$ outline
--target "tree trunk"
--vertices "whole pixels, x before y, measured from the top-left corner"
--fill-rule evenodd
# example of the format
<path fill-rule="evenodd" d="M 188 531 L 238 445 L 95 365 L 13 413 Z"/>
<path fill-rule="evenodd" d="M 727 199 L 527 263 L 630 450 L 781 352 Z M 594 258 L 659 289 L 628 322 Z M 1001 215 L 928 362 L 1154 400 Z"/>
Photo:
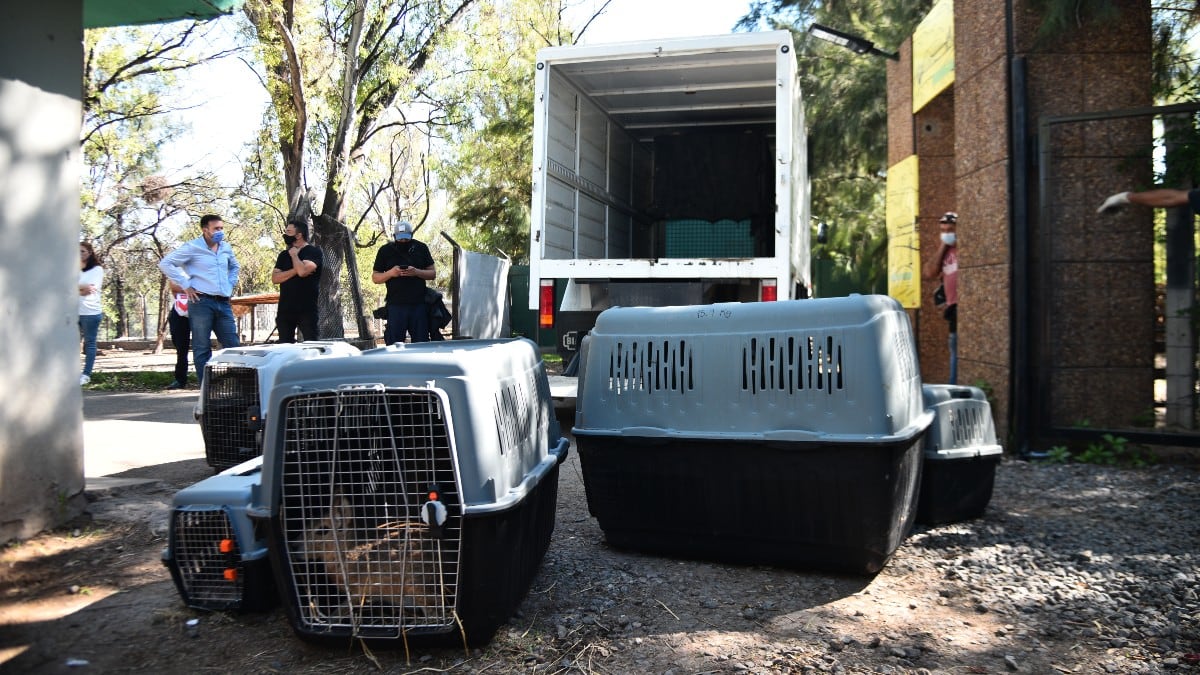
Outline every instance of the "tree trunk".
<path fill-rule="evenodd" d="M 324 270 L 321 275 L 319 297 L 319 333 L 321 338 L 345 338 L 341 290 L 342 267 L 346 267 L 359 339 L 371 339 L 375 338 L 364 308 L 352 233 L 342 223 L 325 215 L 313 216 L 314 231 L 324 256 Z"/>
<path fill-rule="evenodd" d="M 129 331 L 128 313 L 125 301 L 125 291 L 123 283 L 119 278 L 115 278 L 113 285 L 114 290 L 113 294 L 114 302 L 117 312 L 115 331 L 116 337 L 128 337 Z"/>
<path fill-rule="evenodd" d="M 167 312 L 173 311 L 173 303 L 174 297 L 171 293 L 165 277 L 160 275 L 158 294 L 159 299 L 156 323 L 158 327 L 157 332 L 157 337 L 153 351 L 154 354 L 161 354 L 164 348 L 165 334 L 170 331 L 167 320 Z"/>
<path fill-rule="evenodd" d="M 346 256 L 350 234 L 344 225 L 332 218 L 325 215 L 313 216 L 313 222 L 317 245 L 323 250 L 324 268 L 320 278 L 318 303 L 319 317 L 318 333 L 321 339 L 338 338 L 345 338 L 340 289 L 340 279 Z"/>
<path fill-rule="evenodd" d="M 348 237 L 346 255 L 348 275 L 351 285 L 351 296 L 354 302 L 355 316 L 360 341 L 368 339 L 373 340 L 377 337 L 372 328 L 372 324 L 363 303 L 363 297 L 359 272 L 357 264 L 357 258 L 354 251 L 354 241 L 353 237 Z"/>

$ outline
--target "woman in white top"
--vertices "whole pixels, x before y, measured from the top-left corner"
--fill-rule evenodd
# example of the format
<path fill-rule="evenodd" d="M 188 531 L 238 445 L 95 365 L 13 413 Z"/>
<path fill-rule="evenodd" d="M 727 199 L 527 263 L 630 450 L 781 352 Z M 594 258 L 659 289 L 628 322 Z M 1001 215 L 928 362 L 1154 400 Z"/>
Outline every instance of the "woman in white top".
<path fill-rule="evenodd" d="M 79 255 L 81 263 L 81 270 L 79 278 L 79 326 L 81 338 L 84 344 L 85 361 L 80 380 L 80 386 L 89 383 L 95 360 L 98 330 L 102 319 L 101 298 L 101 290 L 104 273 L 99 260 L 91 244 L 87 242 L 81 242 L 79 246 Z"/>

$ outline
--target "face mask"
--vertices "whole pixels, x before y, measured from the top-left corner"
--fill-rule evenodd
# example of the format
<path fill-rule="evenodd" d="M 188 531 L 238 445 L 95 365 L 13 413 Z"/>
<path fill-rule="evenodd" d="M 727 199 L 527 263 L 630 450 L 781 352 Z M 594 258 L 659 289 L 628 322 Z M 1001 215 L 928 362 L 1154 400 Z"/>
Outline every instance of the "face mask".
<path fill-rule="evenodd" d="M 951 232 L 941 233 L 941 240 L 945 245 L 950 246 L 954 246 L 956 243 L 956 234 Z"/>
<path fill-rule="evenodd" d="M 296 236 L 292 235 L 284 235 L 283 239 L 287 247 L 291 247 L 295 244 L 296 240 Z"/>
<path fill-rule="evenodd" d="M 218 244 L 222 243 L 223 239 L 224 239 L 224 235 L 223 231 L 216 231 L 212 236 L 214 243 Z"/>

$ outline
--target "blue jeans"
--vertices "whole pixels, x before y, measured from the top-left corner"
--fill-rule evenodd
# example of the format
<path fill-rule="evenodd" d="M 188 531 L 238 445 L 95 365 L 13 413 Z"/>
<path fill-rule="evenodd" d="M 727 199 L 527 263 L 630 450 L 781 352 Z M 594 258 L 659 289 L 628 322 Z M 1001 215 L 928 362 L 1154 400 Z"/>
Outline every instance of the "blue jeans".
<path fill-rule="evenodd" d="M 97 349 L 97 342 L 98 330 L 103 317 L 102 313 L 93 315 L 79 315 L 78 321 L 81 338 L 84 344 L 85 363 L 82 374 L 90 376 L 93 370 Z"/>
<path fill-rule="evenodd" d="M 385 344 L 393 344 L 399 342 L 404 342 L 406 335 L 411 335 L 411 342 L 422 342 L 429 341 L 429 331 L 428 310 L 424 303 L 418 304 L 387 304 L 388 320 L 385 332 Z"/>
<path fill-rule="evenodd" d="M 949 333 L 949 345 L 950 359 L 948 384 L 957 384 L 957 369 L 958 363 L 957 344 L 958 342 L 957 333 Z"/>
<path fill-rule="evenodd" d="M 202 296 L 188 302 L 188 311 L 192 334 L 191 339 L 193 354 L 193 362 L 199 381 L 203 381 L 204 369 L 212 354 L 211 339 L 214 332 L 222 348 L 236 347 L 240 344 L 230 303 Z"/>

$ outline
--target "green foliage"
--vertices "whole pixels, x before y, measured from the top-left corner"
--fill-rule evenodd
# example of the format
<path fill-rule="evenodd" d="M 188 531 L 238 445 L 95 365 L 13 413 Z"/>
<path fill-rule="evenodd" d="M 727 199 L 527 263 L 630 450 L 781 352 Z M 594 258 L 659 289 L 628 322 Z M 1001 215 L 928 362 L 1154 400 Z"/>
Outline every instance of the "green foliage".
<path fill-rule="evenodd" d="M 975 381 L 972 385 L 982 391 L 991 408 L 995 411 L 997 405 L 994 388 L 988 381 L 980 379 Z"/>
<path fill-rule="evenodd" d="M 813 21 L 868 39 L 887 51 L 896 49 L 911 33 L 932 4 L 931 0 L 854 0 L 838 3 L 815 0 L 756 0 L 742 25 L 789 29 L 794 33 L 806 112 L 811 163 L 808 168 L 812 185 L 812 215 L 831 227 L 833 235 L 827 244 L 814 247 L 814 269 L 826 261 L 834 265 L 834 274 L 858 292 L 886 291 L 887 259 L 885 213 L 887 150 L 886 60 L 878 56 L 860 55 L 811 37 L 806 31 Z"/>
<path fill-rule="evenodd" d="M 85 390 L 92 391 L 135 391 L 139 392 L 165 390 L 174 380 L 174 372 L 169 370 L 161 371 L 139 370 L 133 371 L 93 372 L 90 383 L 81 387 Z M 198 383 L 194 374 L 189 374 L 189 386 L 198 388 Z"/>
<path fill-rule="evenodd" d="M 455 35 L 446 48 L 462 63 L 463 77 L 445 81 L 444 99 L 456 101 L 452 116 L 464 122 L 448 132 L 449 154 L 438 166 L 438 174 L 453 197 L 449 215 L 454 224 L 454 236 L 464 247 L 487 253 L 504 252 L 517 264 L 527 264 L 528 258 L 533 140 L 533 96 L 536 51 L 542 47 L 569 44 L 574 40 L 574 31 L 564 23 L 563 14 L 572 3 L 561 1 L 495 0 L 480 5 L 467 29 Z"/>
<path fill-rule="evenodd" d="M 1071 452 L 1066 446 L 1060 445 L 1051 447 L 1047 452 L 1047 455 L 1043 462 L 1049 464 L 1065 464 L 1069 462 L 1071 458 Z"/>
<path fill-rule="evenodd" d="M 1096 21 L 1113 21 L 1118 19 L 1120 13 L 1115 0 L 1030 0 L 1031 7 L 1041 15 L 1042 20 L 1038 30 L 1038 38 L 1044 44 L 1055 38 L 1079 29 L 1089 22 Z"/>
<path fill-rule="evenodd" d="M 1082 450 L 1075 452 L 1061 445 L 1050 448 L 1043 462 L 1050 464 L 1064 464 L 1070 462 L 1108 466 L 1121 466 L 1139 468 L 1154 463 L 1156 459 L 1146 449 L 1130 444 L 1127 438 L 1106 433 L 1099 440 L 1088 443 Z"/>

